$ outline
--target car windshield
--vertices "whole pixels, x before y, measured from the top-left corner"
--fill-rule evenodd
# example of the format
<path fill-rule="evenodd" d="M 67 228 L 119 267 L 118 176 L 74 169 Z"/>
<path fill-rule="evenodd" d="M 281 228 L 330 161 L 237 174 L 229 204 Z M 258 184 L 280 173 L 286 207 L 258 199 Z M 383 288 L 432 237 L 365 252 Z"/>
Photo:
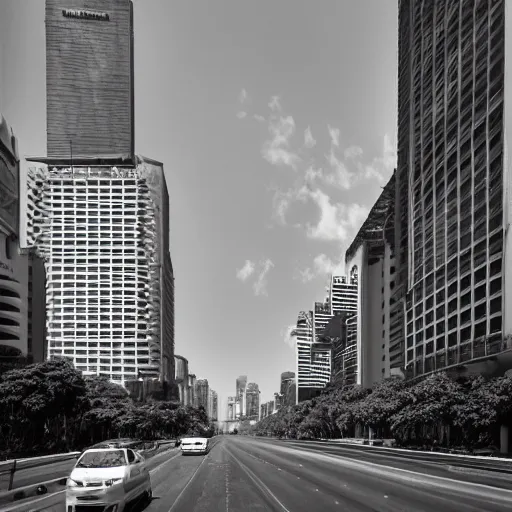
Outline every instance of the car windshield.
<path fill-rule="evenodd" d="M 123 450 L 110 450 L 108 451 L 92 451 L 86 452 L 78 462 L 76 467 L 83 468 L 97 468 L 118 467 L 126 465 L 126 458 Z"/>

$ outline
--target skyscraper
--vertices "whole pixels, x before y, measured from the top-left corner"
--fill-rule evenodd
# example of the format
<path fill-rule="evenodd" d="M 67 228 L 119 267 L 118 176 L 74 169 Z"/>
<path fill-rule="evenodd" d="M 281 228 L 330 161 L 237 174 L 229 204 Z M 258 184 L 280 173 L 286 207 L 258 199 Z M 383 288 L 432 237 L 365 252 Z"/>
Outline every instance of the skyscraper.
<path fill-rule="evenodd" d="M 247 419 L 252 420 L 257 420 L 259 415 L 260 399 L 260 392 L 258 384 L 254 383 L 248 383 L 246 391 L 246 415 Z"/>
<path fill-rule="evenodd" d="M 332 315 L 331 308 L 330 299 L 328 296 L 325 302 L 315 302 L 313 312 L 313 338 L 316 343 L 323 332 Z"/>
<path fill-rule="evenodd" d="M 246 396 L 247 376 L 239 376 L 236 381 L 236 395 L 239 405 L 239 411 L 236 412 L 240 416 L 246 416 Z"/>
<path fill-rule="evenodd" d="M 231 421 L 235 419 L 235 409 L 236 397 L 232 396 L 230 396 L 229 398 L 228 396 L 227 407 L 227 421 Z"/>
<path fill-rule="evenodd" d="M 355 281 L 353 276 L 336 276 L 331 276 L 330 293 L 329 293 L 331 309 L 331 315 L 335 315 L 339 312 L 357 312 L 358 301 L 357 288 L 357 277 Z"/>
<path fill-rule="evenodd" d="M 512 212 L 510 205 L 511 162 L 504 149 L 512 147 L 511 130 L 512 110 L 505 96 L 511 92 L 512 42 L 504 30 L 512 28 L 512 8 L 506 0 L 439 1 L 401 0 L 399 8 L 399 71 L 398 156 L 395 234 L 398 272 L 403 290 L 395 293 L 405 310 L 403 358 L 407 378 L 462 364 L 476 367 L 478 362 L 492 357 L 494 371 L 502 371 L 506 365 L 502 352 L 510 350 L 512 281 L 511 258 L 505 255 L 512 242 L 510 227 Z"/>
<path fill-rule="evenodd" d="M 188 360 L 182 356 L 174 355 L 175 367 L 175 381 L 178 387 L 179 393 L 179 399 L 182 404 L 186 405 L 190 405 L 189 379 Z"/>
<path fill-rule="evenodd" d="M 114 158 L 125 161 L 132 161 L 134 153 L 134 107 L 133 8 L 131 0 L 46 0 L 46 72 L 47 94 L 47 156 L 55 160 L 63 159 L 67 162 L 75 158 Z"/>
<path fill-rule="evenodd" d="M 174 275 L 169 250 L 169 199 L 162 163 L 134 154 L 133 105 L 133 16 L 131 0 L 112 0 L 108 3 L 98 0 L 46 0 L 47 86 L 47 157 L 27 159 L 39 164 L 27 170 L 23 181 L 26 216 L 23 223 L 26 247 L 35 249 L 44 260 L 48 278 L 46 295 L 48 356 L 62 355 L 72 358 L 77 368 L 89 375 L 104 375 L 121 384 L 140 378 L 158 379 L 174 390 Z"/>

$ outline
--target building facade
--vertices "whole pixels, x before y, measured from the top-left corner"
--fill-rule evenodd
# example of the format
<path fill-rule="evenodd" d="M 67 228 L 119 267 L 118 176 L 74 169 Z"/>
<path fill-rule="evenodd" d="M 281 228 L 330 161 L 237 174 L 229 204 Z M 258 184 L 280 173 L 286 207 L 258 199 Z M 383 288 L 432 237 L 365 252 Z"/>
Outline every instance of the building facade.
<path fill-rule="evenodd" d="M 131 0 L 46 0 L 45 22 L 46 32 L 47 140 L 47 156 L 53 159 L 63 159 L 66 163 L 74 158 L 114 157 L 123 160 L 132 160 L 134 153 L 134 103 L 133 8 Z"/>
<path fill-rule="evenodd" d="M 258 384 L 254 383 L 248 383 L 246 391 L 246 418 L 250 420 L 257 420 L 259 415 L 260 405 L 260 392 Z"/>
<path fill-rule="evenodd" d="M 19 163 L 17 141 L 10 127 L 4 118 L 0 115 L 0 364 L 8 368 L 9 364 L 18 362 L 22 363 L 30 360 L 31 356 L 28 344 L 28 259 L 20 253 L 18 240 L 19 228 Z"/>
<path fill-rule="evenodd" d="M 189 404 L 187 405 L 196 406 L 196 387 L 197 379 L 195 374 L 189 374 L 188 382 Z"/>
<path fill-rule="evenodd" d="M 511 249 L 512 241 L 509 227 L 512 217 L 510 204 L 512 165 L 506 150 L 512 147 L 511 133 L 508 122 L 512 121 L 511 102 L 506 99 L 512 84 L 512 44 L 504 31 L 512 28 L 512 8 L 503 0 L 470 2 L 402 0 L 399 9 L 399 89 L 397 203 L 396 253 L 402 287 L 401 300 L 404 312 L 404 333 L 403 362 L 406 378 L 416 378 L 441 369 L 454 368 L 502 374 L 511 364 L 512 315 L 509 310 L 512 293 Z"/>
<path fill-rule="evenodd" d="M 200 379 L 196 381 L 195 392 L 195 396 L 196 400 L 195 405 L 197 407 L 203 407 L 208 414 L 209 408 L 210 389 L 209 387 L 208 380 L 204 379 Z"/>
<path fill-rule="evenodd" d="M 358 300 L 358 292 L 357 283 L 352 276 L 348 276 L 333 275 L 331 277 L 330 290 L 329 294 L 331 307 L 331 316 L 344 312 L 357 312 Z"/>
<path fill-rule="evenodd" d="M 142 157 L 137 157 L 137 165 L 133 167 L 86 166 L 82 165 L 59 167 L 48 165 L 28 168 L 26 177 L 25 212 L 25 244 L 45 260 L 47 279 L 46 305 L 48 357 L 65 356 L 72 358 L 76 367 L 86 375 L 104 375 L 123 386 L 126 381 L 141 378 L 156 378 L 169 383 L 174 383 L 173 289 L 168 286 L 174 280 L 168 245 L 168 196 L 162 164 Z"/>
<path fill-rule="evenodd" d="M 393 175 L 382 192 L 346 253 L 345 263 L 352 280 L 357 281 L 358 315 L 347 319 L 347 336 L 350 340 L 345 350 L 349 359 L 353 383 L 368 387 L 390 375 L 389 358 L 389 334 L 391 291 L 394 287 L 394 262 L 390 246 L 386 241 L 384 233 L 388 222 L 392 224 L 394 204 L 395 180 Z"/>
<path fill-rule="evenodd" d="M 235 420 L 235 409 L 236 397 L 234 396 L 229 396 L 227 400 L 227 421 L 231 421 Z"/>
<path fill-rule="evenodd" d="M 175 382 L 178 388 L 179 392 L 179 398 L 180 402 L 184 405 L 190 405 L 190 396 L 189 379 L 188 360 L 182 356 L 174 355 L 175 369 Z"/>

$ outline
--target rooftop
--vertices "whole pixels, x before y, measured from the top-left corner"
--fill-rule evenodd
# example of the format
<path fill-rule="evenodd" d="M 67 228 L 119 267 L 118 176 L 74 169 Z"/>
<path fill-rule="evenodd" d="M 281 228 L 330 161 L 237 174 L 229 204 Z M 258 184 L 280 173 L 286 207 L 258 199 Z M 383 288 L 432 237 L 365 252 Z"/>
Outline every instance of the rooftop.
<path fill-rule="evenodd" d="M 384 233 L 386 222 L 391 212 L 390 211 L 394 204 L 395 194 L 395 170 L 389 181 L 384 187 L 379 197 L 370 211 L 368 216 L 345 254 L 345 262 L 348 263 L 353 257 L 359 248 L 364 242 L 368 246 L 370 259 L 381 257 L 384 253 L 384 248 L 385 244 Z"/>

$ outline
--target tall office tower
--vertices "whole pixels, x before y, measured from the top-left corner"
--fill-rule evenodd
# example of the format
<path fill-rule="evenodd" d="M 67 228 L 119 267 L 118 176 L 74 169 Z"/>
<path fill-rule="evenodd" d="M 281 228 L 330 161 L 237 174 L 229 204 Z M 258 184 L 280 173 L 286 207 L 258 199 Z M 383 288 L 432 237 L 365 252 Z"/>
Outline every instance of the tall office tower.
<path fill-rule="evenodd" d="M 134 153 L 134 111 L 133 6 L 130 0 L 46 0 L 46 73 L 47 95 L 47 154 L 51 159 L 68 161 L 74 158 L 114 158 L 125 161 L 132 161 Z"/>
<path fill-rule="evenodd" d="M 393 228 L 395 187 L 395 177 L 392 175 L 345 254 L 345 264 L 350 273 L 350 280 L 357 284 L 357 315 L 347 318 L 347 344 L 343 350 L 342 359 L 338 362 L 343 369 L 342 380 L 347 383 L 355 383 L 369 388 L 376 382 L 390 375 L 389 364 L 389 335 L 391 292 L 394 287 L 393 279 L 395 274 L 393 253 L 385 234 L 389 227 Z"/>
<path fill-rule="evenodd" d="M 189 381 L 188 364 L 188 360 L 182 356 L 174 355 L 175 369 L 175 382 L 177 385 L 179 392 L 179 399 L 181 403 L 185 405 L 189 405 L 190 396 L 189 395 Z"/>
<path fill-rule="evenodd" d="M 229 398 L 228 396 L 227 407 L 227 421 L 231 421 L 235 419 L 235 407 L 236 397 L 232 396 L 230 396 Z"/>
<path fill-rule="evenodd" d="M 47 323 L 48 357 L 63 355 L 73 358 L 77 368 L 88 374 L 102 374 L 121 384 L 139 378 L 157 378 L 174 392 L 174 277 L 169 251 L 169 222 L 168 195 L 162 163 L 134 155 L 133 36 L 133 16 L 131 0 L 46 0 L 47 100 L 47 157 L 28 159 L 43 165 L 28 170 L 24 184 L 26 188 L 26 246 L 35 248 L 44 259 L 48 276 L 46 302 L 48 313 Z"/>
<path fill-rule="evenodd" d="M 203 407 L 208 414 L 209 408 L 209 385 L 207 379 L 199 379 L 196 383 L 195 389 L 196 407 Z"/>
<path fill-rule="evenodd" d="M 316 343 L 322 334 L 332 315 L 331 310 L 331 306 L 330 301 L 328 296 L 325 302 L 315 302 L 313 312 L 313 338 Z"/>
<path fill-rule="evenodd" d="M 407 276 L 405 304 L 405 356 L 406 376 L 411 378 L 424 375 L 436 370 L 459 366 L 503 372 L 507 366 L 503 352 L 510 350 L 512 276 L 511 259 L 505 252 L 511 250 L 512 236 L 509 228 L 512 217 L 510 203 L 512 167 L 505 151 L 512 143 L 508 122 L 512 121 L 511 101 L 505 100 L 505 92 L 512 92 L 511 73 L 512 40 L 505 36 L 505 27 L 512 29 L 512 8 L 506 0 L 438 1 L 401 0 L 399 10 L 399 101 L 398 134 L 397 255 L 401 273 Z"/>
<path fill-rule="evenodd" d="M 239 413 L 238 411 L 239 416 L 246 416 L 246 394 L 247 380 L 247 376 L 239 376 L 236 381 L 236 395 L 239 405 Z"/>
<path fill-rule="evenodd" d="M 247 419 L 252 420 L 257 420 L 259 415 L 260 397 L 260 392 L 258 384 L 254 383 L 248 383 L 246 391 L 246 415 Z"/>
<path fill-rule="evenodd" d="M 47 330 L 48 356 L 62 355 L 73 358 L 76 367 L 88 375 L 104 375 L 121 384 L 139 377 L 160 378 L 163 382 L 174 383 L 174 345 L 171 313 L 173 298 L 169 291 L 169 283 L 173 278 L 168 249 L 168 197 L 162 164 L 137 156 L 137 166 L 124 168 L 77 165 L 72 167 L 32 167 L 27 171 L 26 216 L 26 244 L 44 258 L 47 272 Z"/>

